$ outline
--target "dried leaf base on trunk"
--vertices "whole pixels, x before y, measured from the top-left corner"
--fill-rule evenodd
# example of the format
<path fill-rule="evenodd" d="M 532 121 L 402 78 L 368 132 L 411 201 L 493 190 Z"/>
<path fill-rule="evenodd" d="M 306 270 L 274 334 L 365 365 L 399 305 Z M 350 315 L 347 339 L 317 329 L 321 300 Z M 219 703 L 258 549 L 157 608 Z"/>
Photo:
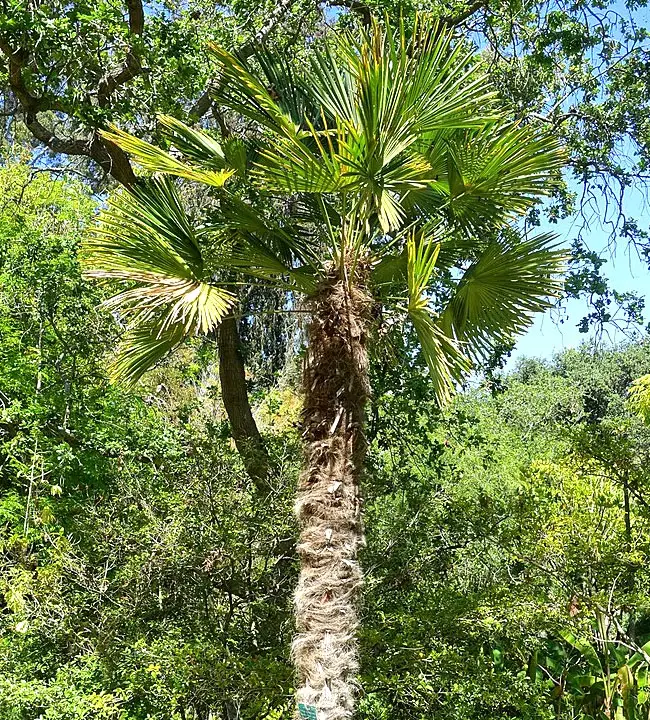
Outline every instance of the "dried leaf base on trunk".
<path fill-rule="evenodd" d="M 333 274 L 310 302 L 311 319 L 308 329 L 308 354 L 304 374 L 305 399 L 303 427 L 306 450 L 306 468 L 300 480 L 296 511 L 301 527 L 298 550 L 301 561 L 301 570 L 295 598 L 297 631 L 292 650 L 298 678 L 299 716 L 321 720 L 343 720 L 353 716 L 356 692 L 355 676 L 358 669 L 356 631 L 358 623 L 357 602 L 362 575 L 357 556 L 363 537 L 359 491 L 359 478 L 364 458 L 363 413 L 368 392 L 366 338 L 369 300 L 358 277 L 354 288 Z"/>

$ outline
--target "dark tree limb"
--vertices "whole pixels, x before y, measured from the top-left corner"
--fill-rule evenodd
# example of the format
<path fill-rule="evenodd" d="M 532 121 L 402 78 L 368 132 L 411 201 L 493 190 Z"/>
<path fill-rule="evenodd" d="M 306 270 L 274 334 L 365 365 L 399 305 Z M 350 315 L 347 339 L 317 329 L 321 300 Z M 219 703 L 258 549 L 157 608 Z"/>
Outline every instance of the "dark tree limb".
<path fill-rule="evenodd" d="M 25 125 L 36 139 L 56 154 L 63 154 L 71 156 L 84 156 L 92 159 L 109 175 L 122 185 L 129 186 L 135 182 L 136 178 L 127 155 L 121 149 L 111 142 L 101 138 L 97 132 L 93 132 L 91 139 L 67 138 L 61 138 L 42 124 L 36 114 L 29 113 L 24 116 Z"/>
<path fill-rule="evenodd" d="M 441 16 L 441 21 L 448 25 L 453 27 L 461 24 L 467 20 L 473 15 L 479 11 L 488 7 L 488 0 L 478 0 L 472 3 L 462 12 L 456 15 Z"/>
<path fill-rule="evenodd" d="M 137 45 L 137 39 L 142 34 L 144 27 L 144 12 L 141 0 L 127 0 L 129 30 L 132 37 L 132 42 L 128 50 L 122 67 L 114 73 L 106 75 L 100 82 L 97 91 L 98 103 L 100 107 L 105 107 L 108 103 L 111 95 L 115 89 L 137 77 L 142 71 L 142 64 Z"/>
<path fill-rule="evenodd" d="M 128 186 L 133 184 L 136 179 L 128 157 L 119 147 L 109 141 L 103 139 L 95 129 L 89 138 L 62 138 L 44 125 L 38 117 L 39 113 L 54 111 L 70 114 L 70 109 L 65 107 L 58 99 L 35 95 L 27 86 L 23 74 L 23 70 L 29 60 L 29 51 L 25 48 L 14 49 L 5 36 L 0 36 L 0 50 L 7 58 L 9 86 L 24 117 L 24 123 L 35 139 L 55 153 L 76 156 L 84 156 L 93 160 L 109 175 L 122 185 Z M 123 66 L 115 73 L 106 75 L 99 83 L 97 90 L 98 103 L 101 108 L 107 106 L 115 89 L 134 78 L 143 71 L 135 40 L 143 33 L 145 16 L 141 0 L 127 0 L 129 30 L 134 39 L 127 52 Z"/>
<path fill-rule="evenodd" d="M 268 481 L 270 466 L 269 457 L 251 411 L 245 377 L 245 368 L 240 349 L 240 342 L 236 320 L 232 318 L 226 318 L 220 325 L 218 332 L 219 372 L 223 402 L 229 420 L 234 441 L 248 474 L 260 494 L 267 495 L 271 488 Z"/>
<path fill-rule="evenodd" d="M 201 118 L 208 113 L 213 104 L 211 88 L 208 88 L 197 100 L 191 108 L 189 112 L 189 116 L 194 119 L 197 120 Z"/>
<path fill-rule="evenodd" d="M 141 0 L 128 0 L 126 2 L 129 14 L 128 19 L 130 31 L 133 35 L 141 35 L 144 28 L 144 18 L 145 20 L 143 5 Z"/>

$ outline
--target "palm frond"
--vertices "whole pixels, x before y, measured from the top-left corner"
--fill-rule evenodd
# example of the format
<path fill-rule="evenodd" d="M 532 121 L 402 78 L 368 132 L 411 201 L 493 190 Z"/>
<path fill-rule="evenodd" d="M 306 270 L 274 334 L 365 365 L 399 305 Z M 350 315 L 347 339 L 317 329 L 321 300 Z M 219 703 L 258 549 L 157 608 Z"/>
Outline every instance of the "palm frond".
<path fill-rule="evenodd" d="M 495 95 L 486 75 L 482 72 L 470 47 L 455 40 L 451 30 L 423 15 L 418 15 L 413 31 L 408 31 L 402 19 L 394 29 L 382 30 L 377 23 L 357 38 L 348 33 L 337 34 L 334 46 L 313 54 L 312 69 L 316 81 L 309 85 L 314 98 L 332 119 L 338 118 L 370 140 L 379 140 L 387 163 L 402 150 L 405 143 L 442 128 L 479 127 L 492 115 L 491 103 Z"/>
<path fill-rule="evenodd" d="M 131 279 L 132 275 L 161 275 L 176 279 L 201 281 L 206 273 L 195 230 L 183 207 L 174 182 L 166 178 L 151 178 L 113 196 L 108 205 L 99 215 L 98 222 L 89 234 L 83 245 L 82 259 L 87 268 L 87 274 L 125 280 Z"/>
<path fill-rule="evenodd" d="M 164 276 L 133 273 L 127 278 L 139 284 L 117 294 L 101 304 L 108 309 L 117 311 L 130 318 L 132 326 L 150 322 L 154 318 L 161 318 L 161 327 L 163 331 L 172 326 L 183 326 L 187 335 L 206 333 L 216 328 L 235 303 L 234 295 L 222 288 L 207 283 Z M 98 270 L 93 277 L 116 277 Z"/>
<path fill-rule="evenodd" d="M 438 402 L 443 405 L 451 398 L 456 384 L 470 368 L 471 364 L 463 352 L 459 343 L 450 335 L 445 333 L 430 309 L 427 290 L 435 269 L 436 262 L 440 249 L 440 244 L 421 239 L 419 243 L 414 235 L 407 241 L 408 315 L 416 331 L 422 352 L 429 368 L 430 379 Z"/>
<path fill-rule="evenodd" d="M 214 232 L 230 233 L 229 237 L 235 240 L 235 245 L 229 255 L 221 259 L 221 265 L 245 272 L 247 268 L 264 268 L 265 277 L 289 275 L 299 282 L 302 276 L 296 270 L 297 265 L 314 268 L 318 266 L 318 254 L 313 242 L 313 230 L 308 236 L 298 221 L 287 222 L 280 224 L 276 218 L 265 216 L 255 208 L 233 195 L 228 195 L 221 198 L 219 215 L 202 228 L 200 232 L 210 234 Z"/>
<path fill-rule="evenodd" d="M 160 362 L 177 347 L 185 339 L 186 335 L 182 324 L 172 325 L 163 330 L 159 323 L 151 322 L 138 325 L 127 331 L 121 339 L 114 357 L 108 366 L 109 376 L 112 381 L 122 383 L 126 385 L 135 385 L 142 376 Z"/>
<path fill-rule="evenodd" d="M 157 116 L 158 122 L 174 145 L 184 156 L 210 169 L 224 169 L 228 164 L 225 150 L 220 143 L 206 133 L 188 126 L 179 120 L 171 116 L 162 114 Z"/>
<path fill-rule="evenodd" d="M 409 317 L 416 331 L 422 352 L 429 369 L 429 376 L 436 399 L 440 405 L 446 404 L 453 396 L 457 385 L 471 368 L 471 363 L 455 340 L 444 333 L 429 310 L 423 308 L 409 310 Z"/>
<path fill-rule="evenodd" d="M 557 248 L 554 235 L 544 234 L 528 239 L 522 239 L 511 229 L 489 244 L 476 261 L 464 273 L 453 296 L 441 315 L 440 324 L 446 334 L 467 346 L 475 358 L 485 357 L 499 344 L 510 341 L 532 324 L 532 316 L 549 308 L 560 294 L 562 286 L 561 273 L 567 253 Z"/>
<path fill-rule="evenodd" d="M 422 209 L 431 208 L 446 211 L 455 225 L 473 233 L 484 231 L 486 226 L 497 226 L 514 217 L 525 213 L 540 197 L 550 194 L 559 181 L 559 172 L 567 160 L 559 140 L 548 132 L 532 126 L 504 125 L 500 123 L 492 123 L 480 129 L 440 133 L 424 153 L 431 164 L 431 173 L 434 178 L 429 193 L 412 199 Z"/>
<path fill-rule="evenodd" d="M 288 136 L 265 151 L 260 175 L 270 177 L 279 189 L 295 192 L 356 192 L 359 197 L 359 207 L 375 217 L 384 233 L 402 227 L 405 215 L 401 200 L 408 192 L 425 188 L 433 179 L 430 162 L 416 148 L 434 131 L 481 127 L 489 117 L 494 93 L 478 66 L 469 47 L 454 41 L 452 33 L 431 21 L 417 21 L 413 36 L 406 32 L 402 22 L 396 30 L 382 30 L 377 24 L 359 40 L 345 33 L 339 36 L 332 45 L 314 53 L 311 66 L 313 79 L 308 88 L 314 104 L 323 117 L 319 131 L 306 119 L 301 133 Z"/>
<path fill-rule="evenodd" d="M 157 358 L 169 345 L 170 332 L 176 344 L 180 338 L 211 331 L 217 326 L 235 304 L 235 295 L 216 285 L 207 276 L 196 236 L 171 180 L 166 178 L 149 180 L 117 195 L 100 215 L 98 224 L 83 245 L 82 258 L 86 277 L 127 282 L 129 287 L 104 302 L 106 308 L 118 312 L 129 321 L 128 344 L 123 367 L 144 367 L 146 358 Z M 140 348 L 137 342 L 148 335 L 143 328 L 156 328 L 157 337 Z"/>
<path fill-rule="evenodd" d="M 101 131 L 102 136 L 111 141 L 135 159 L 146 170 L 156 173 L 163 173 L 206 184 L 216 187 L 222 187 L 229 177 L 233 175 L 233 170 L 220 170 L 204 169 L 186 164 L 158 147 L 126 132 L 116 127 L 112 127 L 110 131 Z M 189 140 L 190 134 L 198 135 L 198 131 L 191 131 L 181 136 L 178 132 L 179 121 L 175 121 L 177 142 L 182 137 L 181 144 L 196 156 L 199 152 L 199 145 L 195 138 L 194 144 Z M 205 136 L 202 148 L 204 152 L 210 139 Z M 211 162 L 215 162 L 219 155 L 210 155 Z"/>
<path fill-rule="evenodd" d="M 311 147 L 295 138 L 282 137 L 263 149 L 256 164 L 256 175 L 264 186 L 271 190 L 294 193 L 304 192 L 321 194 L 338 192 L 345 187 L 351 187 L 353 183 L 345 178 L 342 163 L 319 134 L 313 130 Z"/>
<path fill-rule="evenodd" d="M 187 279 L 199 277 L 203 272 L 203 262 L 195 232 L 184 210 L 173 181 L 168 178 L 154 178 L 141 182 L 128 190 L 123 190 L 112 197 L 107 208 L 100 213 L 96 226 L 92 229 L 84 243 L 82 257 L 90 274 L 101 271 L 119 279 L 128 279 L 129 273 L 152 273 Z"/>
<path fill-rule="evenodd" d="M 288 112 L 284 110 L 264 83 L 250 71 L 246 63 L 235 55 L 222 47 L 212 44 L 210 49 L 219 66 L 220 80 L 214 96 L 224 105 L 245 117 L 275 132 L 289 136 L 294 136 L 298 133 L 299 125 Z"/>

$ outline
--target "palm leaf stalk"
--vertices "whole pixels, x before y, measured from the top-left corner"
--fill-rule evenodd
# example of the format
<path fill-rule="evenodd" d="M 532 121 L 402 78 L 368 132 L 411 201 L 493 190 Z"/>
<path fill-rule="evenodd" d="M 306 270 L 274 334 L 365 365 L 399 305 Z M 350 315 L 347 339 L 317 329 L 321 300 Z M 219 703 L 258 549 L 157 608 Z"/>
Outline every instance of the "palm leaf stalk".
<path fill-rule="evenodd" d="M 132 320 L 115 365 L 117 374 L 135 379 L 189 335 L 210 331 L 233 312 L 235 298 L 221 278 L 240 278 L 239 282 L 274 284 L 301 296 L 310 316 L 306 332 L 307 351 L 303 378 L 305 467 L 299 482 L 296 510 L 300 526 L 299 552 L 301 567 L 295 599 L 297 633 L 293 645 L 299 715 L 320 720 L 342 720 L 352 717 L 356 698 L 358 599 L 362 576 L 357 554 L 364 543 L 359 485 L 364 461 L 364 407 L 369 394 L 368 357 L 379 316 L 413 323 L 436 396 L 443 404 L 474 362 L 529 326 L 533 314 L 546 309 L 559 291 L 563 255 L 550 236 L 522 237 L 514 222 L 557 183 L 565 157 L 555 138 L 534 126 L 512 124 L 471 49 L 434 21 L 418 16 L 413 25 L 382 26 L 377 22 L 359 36 L 344 33 L 312 53 L 310 64 L 299 74 L 270 54 L 260 52 L 247 63 L 221 48 L 213 48 L 222 77 L 217 101 L 258 130 L 247 138 L 249 159 L 233 163 L 217 140 L 165 118 L 163 125 L 178 153 L 172 155 L 115 130 L 107 135 L 157 175 L 115 200 L 86 246 L 86 261 L 92 276 L 129 282 L 129 287 L 110 302 Z M 187 217 L 172 177 L 204 182 L 214 187 L 220 210 L 198 225 Z M 259 202 L 252 202 L 242 187 L 253 187 Z"/>

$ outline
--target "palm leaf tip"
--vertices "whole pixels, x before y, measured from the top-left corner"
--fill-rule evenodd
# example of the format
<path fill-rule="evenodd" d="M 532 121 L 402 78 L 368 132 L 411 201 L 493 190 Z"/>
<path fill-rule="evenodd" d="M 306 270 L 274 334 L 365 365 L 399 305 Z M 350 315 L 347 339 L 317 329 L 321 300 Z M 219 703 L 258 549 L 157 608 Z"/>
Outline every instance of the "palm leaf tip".
<path fill-rule="evenodd" d="M 120 129 L 112 125 L 109 130 L 100 130 L 100 135 L 117 146 L 137 161 L 140 166 L 149 172 L 166 174 L 197 182 L 204 183 L 220 189 L 235 171 L 231 169 L 204 169 L 200 166 L 195 166 L 184 162 L 154 145 Z M 181 137 L 185 140 L 182 144 L 186 151 L 190 150 L 190 157 L 196 158 L 205 147 L 198 142 L 192 143 L 186 138 L 190 132 L 195 138 L 199 133 L 184 126 L 187 133 Z M 214 163 L 220 157 L 215 154 L 211 155 L 205 150 L 203 162 L 205 164 L 205 154 Z M 175 121 L 177 125 L 183 125 L 179 121 Z M 208 140 L 206 136 L 205 144 Z"/>
<path fill-rule="evenodd" d="M 471 362 L 465 354 L 456 339 L 446 333 L 429 307 L 429 299 L 427 290 L 433 277 L 441 245 L 422 237 L 418 238 L 413 234 L 407 241 L 407 264 L 408 314 L 417 335 L 422 353 L 426 361 L 435 396 L 440 405 L 446 404 L 454 394 L 456 385 L 471 368 Z"/>
<path fill-rule="evenodd" d="M 630 409 L 636 414 L 640 416 L 647 424 L 650 424 L 650 375 L 644 375 L 633 382 L 630 388 L 628 401 Z"/>
<path fill-rule="evenodd" d="M 108 367 L 109 380 L 132 388 L 149 370 L 159 363 L 181 343 L 185 336 L 181 325 L 168 327 L 166 332 L 161 332 L 154 322 L 129 329 L 122 338 L 117 348 L 116 353 Z"/>

